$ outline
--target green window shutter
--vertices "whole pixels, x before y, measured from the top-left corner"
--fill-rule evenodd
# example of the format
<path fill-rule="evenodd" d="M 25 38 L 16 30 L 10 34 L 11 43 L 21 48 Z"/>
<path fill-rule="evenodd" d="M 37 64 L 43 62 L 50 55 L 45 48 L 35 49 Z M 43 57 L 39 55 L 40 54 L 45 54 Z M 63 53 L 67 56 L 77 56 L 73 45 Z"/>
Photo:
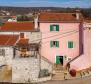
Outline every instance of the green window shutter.
<path fill-rule="evenodd" d="M 53 47 L 53 41 L 50 41 L 50 47 Z"/>
<path fill-rule="evenodd" d="M 73 43 L 74 42 L 70 41 L 68 43 L 68 48 L 73 48 Z"/>
<path fill-rule="evenodd" d="M 50 25 L 50 31 L 53 31 L 53 25 Z"/>
<path fill-rule="evenodd" d="M 71 48 L 73 48 L 73 42 L 71 42 Z"/>
<path fill-rule="evenodd" d="M 56 41 L 56 47 L 59 47 L 59 41 Z"/>
<path fill-rule="evenodd" d="M 72 43 L 68 42 L 68 48 L 71 48 L 71 44 Z"/>
<path fill-rule="evenodd" d="M 56 31 L 59 31 L 59 25 L 56 25 Z"/>
<path fill-rule="evenodd" d="M 70 48 L 70 42 L 68 42 L 68 48 Z"/>

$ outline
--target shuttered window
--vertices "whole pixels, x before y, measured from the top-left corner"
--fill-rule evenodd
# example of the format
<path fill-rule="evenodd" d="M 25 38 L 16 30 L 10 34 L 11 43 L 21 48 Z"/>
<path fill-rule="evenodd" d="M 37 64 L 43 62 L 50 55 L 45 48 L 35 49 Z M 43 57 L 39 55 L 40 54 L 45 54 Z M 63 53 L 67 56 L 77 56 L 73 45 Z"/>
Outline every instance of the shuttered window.
<path fill-rule="evenodd" d="M 4 49 L 0 49 L 0 56 L 5 56 L 5 50 Z"/>
<path fill-rule="evenodd" d="M 73 48 L 73 41 L 69 41 L 68 44 L 68 48 Z"/>
<path fill-rule="evenodd" d="M 50 25 L 50 31 L 59 31 L 59 25 Z"/>
<path fill-rule="evenodd" d="M 59 41 L 50 41 L 50 47 L 59 47 Z"/>

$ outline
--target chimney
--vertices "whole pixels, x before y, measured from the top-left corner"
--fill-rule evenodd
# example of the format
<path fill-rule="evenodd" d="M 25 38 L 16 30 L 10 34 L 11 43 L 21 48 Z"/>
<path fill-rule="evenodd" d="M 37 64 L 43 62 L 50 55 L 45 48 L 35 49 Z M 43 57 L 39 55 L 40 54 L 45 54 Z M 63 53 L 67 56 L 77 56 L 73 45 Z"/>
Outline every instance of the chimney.
<path fill-rule="evenodd" d="M 76 11 L 76 20 L 79 20 L 80 18 L 80 10 L 78 8 Z"/>
<path fill-rule="evenodd" d="M 34 25 L 35 29 L 38 29 L 38 14 L 36 13 L 34 17 Z"/>
<path fill-rule="evenodd" d="M 24 33 L 20 33 L 20 38 L 24 38 Z"/>

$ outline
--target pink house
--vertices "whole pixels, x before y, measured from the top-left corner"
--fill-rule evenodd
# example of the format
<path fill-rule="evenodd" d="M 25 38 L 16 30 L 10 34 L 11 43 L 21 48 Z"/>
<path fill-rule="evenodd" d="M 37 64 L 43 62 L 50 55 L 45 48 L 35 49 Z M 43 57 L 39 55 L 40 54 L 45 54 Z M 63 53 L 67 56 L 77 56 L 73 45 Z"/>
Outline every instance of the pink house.
<path fill-rule="evenodd" d="M 40 13 L 39 18 L 39 24 L 40 32 L 42 33 L 41 50 L 41 55 L 48 59 L 49 61 L 53 63 L 60 64 L 60 63 L 64 66 L 70 61 L 75 58 L 79 56 L 83 53 L 83 44 L 82 33 L 83 25 L 82 20 L 83 18 L 80 12 L 72 13 L 47 13 L 43 12 L 45 13 Z"/>

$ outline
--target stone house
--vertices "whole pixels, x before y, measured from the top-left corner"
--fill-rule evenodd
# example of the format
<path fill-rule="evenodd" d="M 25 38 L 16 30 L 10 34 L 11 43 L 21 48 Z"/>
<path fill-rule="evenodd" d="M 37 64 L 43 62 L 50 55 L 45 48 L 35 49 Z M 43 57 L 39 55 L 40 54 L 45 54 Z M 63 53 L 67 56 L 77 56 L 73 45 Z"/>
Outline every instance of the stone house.
<path fill-rule="evenodd" d="M 12 82 L 18 82 L 19 83 L 22 77 L 23 79 L 26 79 L 28 81 L 28 79 L 31 79 L 31 77 L 32 77 L 33 80 L 35 79 L 38 78 L 39 75 L 40 67 L 39 67 L 40 65 L 39 65 L 39 44 L 40 44 L 40 40 L 41 40 L 41 33 L 39 32 L 38 28 L 35 28 L 34 22 L 6 22 L 5 24 L 2 25 L 0 29 L 0 35 L 1 37 L 0 38 L 1 40 L 0 41 L 1 44 L 0 44 L 0 48 L 1 48 L 1 55 L 5 55 L 5 56 L 2 56 L 0 57 L 0 64 L 2 67 L 3 65 L 7 65 L 9 67 L 9 69 L 12 69 Z M 28 78 L 26 79 L 25 75 L 28 74 L 29 75 Z M 24 67 L 19 67 L 22 66 L 22 64 L 24 65 L 26 65 L 26 67 L 25 66 Z M 24 73 L 23 76 L 21 77 L 22 73 Z M 25 80 L 22 80 L 23 83 L 25 82 Z M 19 73 L 19 71 L 22 72 L 22 73 Z M 28 74 L 29 71 L 30 75 Z M 22 60 L 23 60 L 23 63 L 22 63 Z M 23 72 L 25 70 L 25 73 Z M 35 73 L 35 74 L 32 74 L 32 73 Z M 17 78 L 19 79 L 18 81 Z M 23 64 L 24 62 L 25 64 Z M 18 70 L 18 68 L 20 69 Z M 36 70 L 34 70 L 35 68 Z M 18 63 L 18 66 L 17 63 Z M 32 75 L 32 76 L 29 76 Z M 29 65 L 27 66 L 27 65 Z M 27 67 L 27 69 L 26 68 Z M 31 68 L 33 68 L 31 69 Z M 32 70 L 30 71 L 30 70 Z M 17 37 L 17 38 L 16 37 Z M 14 42 L 13 41 L 14 41 Z M 28 61 L 29 61 L 29 62 Z M 35 66 L 34 66 L 35 65 Z M 17 74 L 18 73 L 18 74 Z"/>
<path fill-rule="evenodd" d="M 11 68 L 12 64 L 12 61 L 14 53 L 13 52 L 14 48 L 12 47 L 15 45 L 19 38 L 19 35 L 0 35 L 0 66 L 7 65 L 9 65 Z"/>

